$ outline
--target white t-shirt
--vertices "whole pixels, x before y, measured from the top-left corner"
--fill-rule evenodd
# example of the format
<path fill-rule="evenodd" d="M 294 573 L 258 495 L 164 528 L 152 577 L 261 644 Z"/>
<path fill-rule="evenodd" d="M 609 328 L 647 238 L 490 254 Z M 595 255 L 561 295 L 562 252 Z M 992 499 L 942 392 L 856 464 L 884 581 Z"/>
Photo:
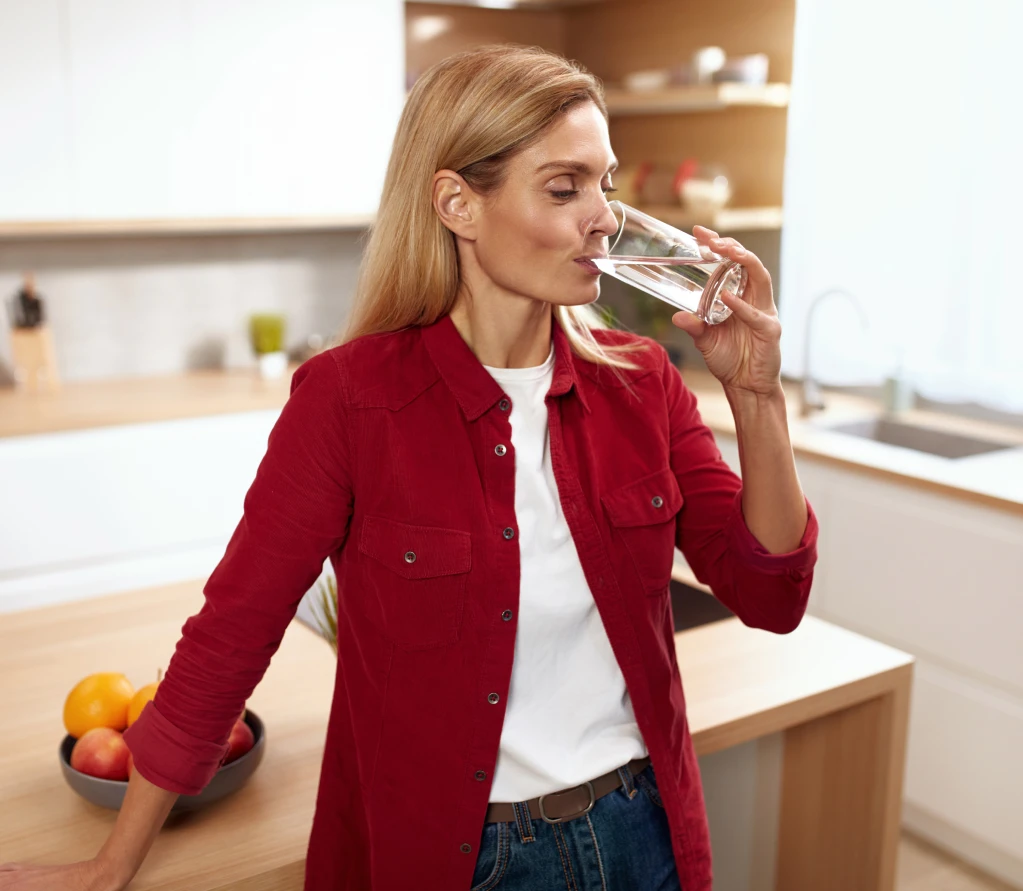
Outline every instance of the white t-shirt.
<path fill-rule="evenodd" d="M 551 464 L 545 398 L 553 379 L 554 344 L 544 365 L 527 368 L 497 368 L 484 366 L 512 401 L 510 417 L 515 464 L 515 509 L 521 565 L 519 610 L 511 684 L 490 801 L 518 802 L 579 784 L 648 753 L 633 712 L 631 700 L 585 576 L 561 506 Z"/>

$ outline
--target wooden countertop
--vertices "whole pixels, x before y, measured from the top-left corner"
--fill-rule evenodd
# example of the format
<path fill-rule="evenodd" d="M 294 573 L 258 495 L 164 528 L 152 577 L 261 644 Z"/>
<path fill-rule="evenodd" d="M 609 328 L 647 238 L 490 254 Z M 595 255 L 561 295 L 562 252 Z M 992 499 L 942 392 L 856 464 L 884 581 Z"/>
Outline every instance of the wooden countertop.
<path fill-rule="evenodd" d="M 799 418 L 796 386 L 788 385 L 789 429 L 795 453 L 841 466 L 1023 515 L 1023 429 L 959 418 L 937 412 L 911 411 L 899 417 L 906 422 L 1019 444 L 1020 448 L 953 460 L 893 447 L 825 429 L 829 424 L 877 416 L 878 408 L 870 399 L 838 394 L 828 394 L 828 408 L 809 419 Z M 200 371 L 164 376 L 67 383 L 60 392 L 35 394 L 16 388 L 0 389 L 0 438 L 228 413 L 281 408 L 288 398 L 291 376 L 298 364 L 291 364 L 284 376 L 276 380 L 262 380 L 255 369 Z M 697 397 L 702 418 L 715 433 L 734 437 L 734 421 L 720 384 L 706 371 L 685 369 L 684 378 Z"/>
<path fill-rule="evenodd" d="M 81 677 L 100 670 L 123 671 L 137 687 L 151 680 L 158 666 L 165 669 L 185 619 L 202 607 L 202 579 L 7 614 L 0 626 L 0 712 L 5 719 L 0 759 L 0 862 L 62 863 L 94 856 L 110 832 L 117 813 L 88 803 L 67 786 L 58 767 L 57 750 L 64 733 L 61 716 L 65 695 Z M 263 763 L 243 789 L 204 810 L 169 818 L 130 888 L 138 891 L 299 891 L 312 818 L 334 680 L 335 658 L 328 643 L 296 619 L 248 704 L 267 724 L 267 745 Z M 675 634 L 676 651 L 689 706 L 689 721 L 698 753 L 708 753 L 790 727 L 884 693 L 912 669 L 912 656 L 807 615 L 797 630 L 786 636 L 751 629 L 732 618 Z"/>
<path fill-rule="evenodd" d="M 143 423 L 220 414 L 282 408 L 289 395 L 291 377 L 298 364 L 293 362 L 281 378 L 263 380 L 256 369 L 207 370 L 167 375 L 65 383 L 59 391 L 34 393 L 18 387 L 0 389 L 0 437 L 42 434 L 125 424 Z"/>

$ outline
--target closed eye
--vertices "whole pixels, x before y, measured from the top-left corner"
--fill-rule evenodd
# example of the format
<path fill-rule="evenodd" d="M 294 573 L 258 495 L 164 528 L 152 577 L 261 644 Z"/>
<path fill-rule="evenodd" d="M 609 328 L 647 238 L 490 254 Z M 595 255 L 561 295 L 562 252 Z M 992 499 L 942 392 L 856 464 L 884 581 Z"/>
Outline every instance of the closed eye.
<path fill-rule="evenodd" d="M 558 191 L 552 191 L 551 194 L 560 199 L 566 200 L 577 194 L 579 190 L 560 190 Z M 617 191 L 617 189 L 611 186 L 601 187 L 604 194 L 612 193 Z"/>

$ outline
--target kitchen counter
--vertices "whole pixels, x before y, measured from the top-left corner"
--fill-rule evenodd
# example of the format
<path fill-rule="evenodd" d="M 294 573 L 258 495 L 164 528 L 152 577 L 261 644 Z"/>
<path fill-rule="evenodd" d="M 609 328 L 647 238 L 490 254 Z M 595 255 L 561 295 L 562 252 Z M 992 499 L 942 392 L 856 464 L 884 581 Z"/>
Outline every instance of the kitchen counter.
<path fill-rule="evenodd" d="M 1023 428 L 979 421 L 932 411 L 911 410 L 899 413 L 898 420 L 903 423 L 1014 444 L 1013 448 L 965 458 L 949 459 L 913 450 L 905 449 L 826 429 L 829 425 L 878 417 L 878 403 L 864 397 L 831 393 L 827 394 L 827 407 L 805 419 L 799 416 L 798 384 L 786 384 L 786 398 L 790 436 L 795 453 L 956 497 L 999 508 L 1023 515 Z M 734 419 L 721 386 L 707 371 L 683 370 L 684 379 L 697 398 L 701 418 L 716 433 L 735 437 Z"/>
<path fill-rule="evenodd" d="M 732 618 L 675 633 L 676 652 L 689 704 L 689 721 L 697 753 L 707 754 L 778 731 L 786 734 L 779 831 L 777 887 L 792 891 L 824 887 L 829 873 L 855 877 L 851 886 L 888 891 L 893 887 L 912 656 L 807 615 L 797 630 L 784 636 L 751 629 Z M 80 678 L 97 671 L 122 671 L 139 687 L 168 663 L 184 620 L 203 605 L 202 580 L 198 580 L 8 614 L 0 627 L 0 712 L 5 718 L 0 755 L 0 862 L 62 863 L 94 856 L 111 830 L 117 813 L 88 803 L 65 785 L 56 752 L 64 733 L 60 717 L 66 694 Z M 286 891 L 300 889 L 333 688 L 335 659 L 329 644 L 296 619 L 247 705 L 266 722 L 267 740 L 264 761 L 244 788 L 202 811 L 170 817 L 131 886 L 132 891 Z"/>
<path fill-rule="evenodd" d="M 282 408 L 289 395 L 291 377 L 298 364 L 293 362 L 281 378 L 261 379 L 256 369 L 202 370 L 178 374 L 64 383 L 60 391 L 36 393 L 20 388 L 0 388 L 0 437 L 42 434 L 126 424 L 143 423 L 230 413 Z"/>
<path fill-rule="evenodd" d="M 808 419 L 798 417 L 798 387 L 789 384 L 787 395 L 790 436 L 796 453 L 1023 515 L 1023 429 L 961 418 L 937 412 L 911 411 L 899 415 L 904 422 L 1019 444 L 1019 448 L 951 460 L 823 429 L 833 423 L 877 416 L 877 404 L 862 397 L 829 393 L 828 408 Z M 262 381 L 254 369 L 191 372 L 177 375 L 69 383 L 57 394 L 33 394 L 14 388 L 0 389 L 0 438 L 210 415 L 281 408 L 288 398 L 291 376 L 298 364 L 291 364 L 282 378 Z M 701 415 L 715 433 L 734 437 L 734 422 L 720 384 L 706 371 L 684 369 L 684 380 L 697 396 Z"/>

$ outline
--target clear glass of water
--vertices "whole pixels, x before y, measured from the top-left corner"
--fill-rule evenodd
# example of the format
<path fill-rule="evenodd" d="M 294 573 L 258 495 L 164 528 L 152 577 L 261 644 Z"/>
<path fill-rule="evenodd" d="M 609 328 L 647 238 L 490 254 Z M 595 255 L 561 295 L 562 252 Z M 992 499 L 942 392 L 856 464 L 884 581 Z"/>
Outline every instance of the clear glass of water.
<path fill-rule="evenodd" d="M 724 289 L 742 299 L 748 277 L 744 267 L 715 253 L 705 246 L 701 246 L 693 236 L 615 199 L 608 204 L 618 221 L 618 230 L 609 240 L 608 257 L 592 260 L 598 269 L 651 295 L 678 309 L 692 312 L 710 325 L 726 320 L 732 311 L 719 299 Z"/>

